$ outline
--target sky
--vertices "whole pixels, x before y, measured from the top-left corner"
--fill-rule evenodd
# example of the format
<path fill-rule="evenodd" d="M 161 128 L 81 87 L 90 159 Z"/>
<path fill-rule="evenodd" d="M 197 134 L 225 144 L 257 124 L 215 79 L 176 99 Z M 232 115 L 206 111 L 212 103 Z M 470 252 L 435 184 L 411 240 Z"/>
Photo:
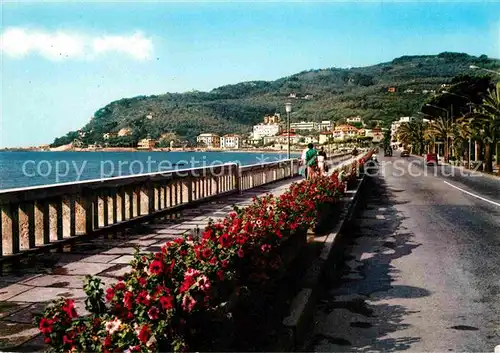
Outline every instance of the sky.
<path fill-rule="evenodd" d="M 0 1 L 0 48 L 1 88 L 0 147 L 17 147 L 50 143 L 56 137 L 85 126 L 95 111 L 114 100 L 128 97 L 195 90 L 207 91 L 222 85 L 254 80 L 273 80 L 305 70 L 332 67 L 351 67 L 366 66 L 388 61 L 403 55 L 436 54 L 446 51 L 454 51 L 500 58 L 500 2 L 450 2 L 442 1 L 424 2 L 410 1 L 294 2 L 228 2 L 92 2 L 62 1 L 52 2 Z"/>

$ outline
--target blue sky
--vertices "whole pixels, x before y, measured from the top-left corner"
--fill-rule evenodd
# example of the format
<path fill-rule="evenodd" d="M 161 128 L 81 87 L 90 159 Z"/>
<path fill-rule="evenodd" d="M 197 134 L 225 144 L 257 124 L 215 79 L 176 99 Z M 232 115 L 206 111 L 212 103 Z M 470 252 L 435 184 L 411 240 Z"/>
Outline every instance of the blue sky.
<path fill-rule="evenodd" d="M 500 58 L 500 3 L 488 2 L 357 2 L 259 2 L 255 3 L 203 2 L 176 3 L 62 2 L 47 3 L 6 2 L 1 5 L 2 107 L 0 146 L 25 146 L 52 142 L 55 137 L 84 126 L 94 112 L 111 101 L 125 97 L 195 90 L 209 90 L 218 86 L 250 80 L 271 80 L 308 69 L 334 67 L 365 66 L 391 60 L 402 55 L 435 54 L 445 51 L 455 51 Z"/>

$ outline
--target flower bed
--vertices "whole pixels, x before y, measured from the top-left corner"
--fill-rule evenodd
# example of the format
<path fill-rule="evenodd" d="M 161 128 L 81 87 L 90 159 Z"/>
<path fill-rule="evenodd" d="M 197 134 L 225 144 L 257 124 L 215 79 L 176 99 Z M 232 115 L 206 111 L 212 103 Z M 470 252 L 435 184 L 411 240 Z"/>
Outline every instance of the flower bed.
<path fill-rule="evenodd" d="M 305 242 L 306 230 L 316 225 L 322 205 L 335 203 L 345 190 L 344 181 L 335 173 L 328 177 L 321 177 L 292 184 L 286 192 L 277 198 L 272 195 L 254 199 L 251 205 L 242 209 L 237 208 L 221 221 L 210 223 L 202 234 L 201 239 L 181 238 L 166 244 L 158 253 L 142 255 L 137 253 L 131 263 L 132 270 L 121 281 L 104 291 L 99 280 L 88 276 L 84 289 L 87 295 L 86 308 L 91 314 L 84 317 L 77 315 L 72 300 L 62 299 L 50 305 L 35 321 L 46 342 L 59 352 L 157 352 L 161 351 L 212 350 L 220 348 L 217 337 L 228 338 L 234 325 L 234 315 L 242 292 L 256 292 L 275 283 L 283 276 Z M 348 180 L 357 174 L 364 161 L 349 166 Z"/>

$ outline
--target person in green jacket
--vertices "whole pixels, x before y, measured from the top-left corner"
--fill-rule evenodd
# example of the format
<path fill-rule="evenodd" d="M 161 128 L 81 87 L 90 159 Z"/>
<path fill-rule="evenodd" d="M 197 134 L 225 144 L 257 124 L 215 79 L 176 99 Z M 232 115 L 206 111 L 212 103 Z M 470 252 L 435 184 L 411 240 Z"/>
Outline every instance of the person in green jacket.
<path fill-rule="evenodd" d="M 311 143 L 309 144 L 308 145 L 308 149 L 306 153 L 305 159 L 305 163 L 307 167 L 307 179 L 309 179 L 315 176 L 316 174 L 317 167 L 318 163 L 317 159 L 318 155 L 318 153 L 316 149 L 314 149 L 314 145 Z"/>

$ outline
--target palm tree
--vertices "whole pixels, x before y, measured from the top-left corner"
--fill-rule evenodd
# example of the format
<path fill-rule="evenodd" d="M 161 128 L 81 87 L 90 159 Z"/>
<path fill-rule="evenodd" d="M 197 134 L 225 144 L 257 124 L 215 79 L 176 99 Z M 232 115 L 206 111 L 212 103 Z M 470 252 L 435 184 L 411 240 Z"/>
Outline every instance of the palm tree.
<path fill-rule="evenodd" d="M 429 125 L 428 132 L 432 134 L 435 138 L 439 139 L 443 139 L 444 143 L 444 155 L 445 161 L 448 161 L 449 150 L 448 145 L 449 139 L 453 134 L 453 125 L 451 121 L 445 117 L 440 116 L 436 119 L 431 121 Z"/>
<path fill-rule="evenodd" d="M 457 156 L 463 156 L 464 148 L 465 150 L 467 145 L 469 140 L 472 136 L 472 130 L 471 125 L 469 120 L 466 116 L 462 116 L 456 120 L 452 127 L 453 129 L 453 136 L 454 148 L 457 152 Z M 467 152 L 467 161 L 469 166 L 470 156 Z"/>
<path fill-rule="evenodd" d="M 422 120 L 411 120 L 413 121 L 403 123 L 400 125 L 397 132 L 398 138 L 405 146 L 411 145 L 411 152 L 414 153 L 419 154 L 423 153 L 424 145 L 424 137 L 426 126 Z"/>
<path fill-rule="evenodd" d="M 487 94 L 483 100 L 483 103 L 477 106 L 474 117 L 475 123 L 481 125 L 481 131 L 484 135 L 485 151 L 485 171 L 492 172 L 493 152 L 492 150 L 500 139 L 500 81 L 496 85 L 495 89 L 489 89 Z M 497 152 L 497 165 L 499 162 L 499 157 Z"/>

